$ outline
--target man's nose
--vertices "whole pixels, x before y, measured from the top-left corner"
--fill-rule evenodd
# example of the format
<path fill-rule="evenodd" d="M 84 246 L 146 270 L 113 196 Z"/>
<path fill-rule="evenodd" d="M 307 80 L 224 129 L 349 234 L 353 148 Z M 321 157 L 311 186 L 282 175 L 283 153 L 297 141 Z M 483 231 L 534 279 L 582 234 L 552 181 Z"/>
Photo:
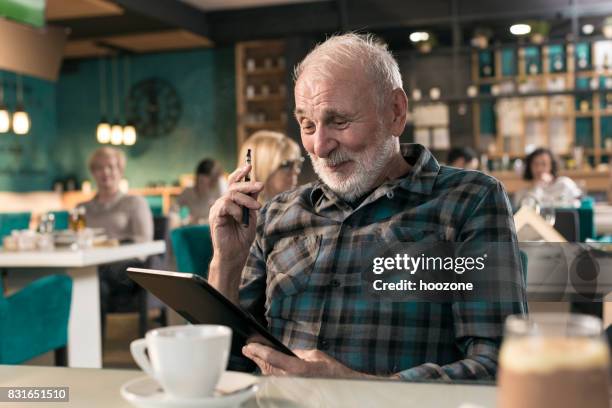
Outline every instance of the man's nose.
<path fill-rule="evenodd" d="M 314 135 L 314 152 L 317 157 L 321 158 L 325 158 L 338 146 L 338 142 L 334 139 L 328 130 L 324 127 L 320 127 Z"/>

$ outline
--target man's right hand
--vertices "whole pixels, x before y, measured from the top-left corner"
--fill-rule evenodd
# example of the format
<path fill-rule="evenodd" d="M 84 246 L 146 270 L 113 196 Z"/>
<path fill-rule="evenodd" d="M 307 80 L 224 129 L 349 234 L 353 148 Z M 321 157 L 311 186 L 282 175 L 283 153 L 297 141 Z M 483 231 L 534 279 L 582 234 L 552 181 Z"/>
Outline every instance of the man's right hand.
<path fill-rule="evenodd" d="M 263 189 L 263 182 L 247 182 L 241 181 L 251 170 L 252 165 L 246 165 L 234 171 L 230 176 L 228 191 L 214 203 L 210 211 L 209 218 L 213 247 L 213 257 L 209 273 L 209 282 L 228 297 L 232 298 L 237 297 L 237 293 L 240 275 L 248 257 L 250 247 L 255 237 L 256 231 L 257 210 L 262 206 L 257 200 L 258 195 Z M 249 227 L 242 226 L 242 207 L 249 208 Z"/>

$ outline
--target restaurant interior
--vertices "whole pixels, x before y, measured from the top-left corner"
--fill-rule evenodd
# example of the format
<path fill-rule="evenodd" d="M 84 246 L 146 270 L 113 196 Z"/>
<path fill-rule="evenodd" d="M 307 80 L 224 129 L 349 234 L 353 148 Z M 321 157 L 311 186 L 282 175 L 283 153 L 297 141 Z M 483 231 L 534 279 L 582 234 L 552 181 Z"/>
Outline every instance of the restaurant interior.
<path fill-rule="evenodd" d="M 190 319 L 127 278 L 127 266 L 198 275 L 206 280 L 214 253 L 209 216 L 217 201 L 228 194 L 234 170 L 245 163 L 246 150 L 269 160 L 266 169 L 253 167 L 253 177 L 263 185 L 260 204 L 285 191 L 318 179 L 295 117 L 294 69 L 318 43 L 341 33 L 374 34 L 397 60 L 408 102 L 400 143 L 416 143 L 425 147 L 441 165 L 481 172 L 498 180 L 507 194 L 521 251 L 529 311 L 574 320 L 563 327 L 581 324 L 597 326 L 597 343 L 612 323 L 607 277 L 612 275 L 612 75 L 612 0 L 433 0 L 427 1 L 377 0 L 0 0 L 0 390 L 0 406 L 11 406 L 11 387 L 53 387 L 56 392 L 66 386 L 65 406 L 195 406 L 181 400 L 156 400 L 155 392 L 125 385 L 147 371 L 136 356 L 134 342 L 156 328 L 185 326 Z M 371 380 L 358 387 L 349 382 L 270 375 L 267 381 L 225 378 L 236 390 L 200 403 L 212 407 L 214 398 L 226 398 L 228 406 L 297 406 L 391 406 L 540 407 L 538 390 L 563 389 L 562 369 L 553 384 L 533 380 L 531 389 L 506 373 L 503 395 L 492 380 L 488 386 L 472 386 L 468 382 L 406 383 L 406 389 Z M 598 295 L 586 300 L 548 294 L 537 250 L 522 242 L 551 245 L 542 250 L 549 258 L 557 256 L 550 248 L 580 248 L 574 265 L 583 280 L 595 282 Z M 585 365 L 591 351 L 578 345 L 566 352 Z M 524 362 L 506 347 L 505 370 Z M 286 188 L 275 185 L 281 170 L 291 179 Z M 518 328 L 507 321 L 506 334 Z M 606 339 L 606 380 L 609 368 Z M 517 347 L 518 355 L 532 353 Z"/>

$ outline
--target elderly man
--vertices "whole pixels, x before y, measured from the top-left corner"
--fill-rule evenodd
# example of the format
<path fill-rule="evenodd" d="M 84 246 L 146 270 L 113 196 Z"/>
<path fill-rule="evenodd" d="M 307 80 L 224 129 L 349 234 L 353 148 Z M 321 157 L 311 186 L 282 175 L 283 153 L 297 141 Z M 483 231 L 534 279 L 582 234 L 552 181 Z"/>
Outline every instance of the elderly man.
<path fill-rule="evenodd" d="M 231 174 L 229 191 L 212 206 L 210 219 L 215 253 L 208 272 L 211 284 L 265 322 L 270 330 L 300 358 L 291 357 L 260 344 L 245 345 L 242 353 L 256 363 L 264 374 L 317 376 L 362 377 L 380 376 L 404 379 L 442 378 L 447 379 L 493 379 L 496 373 L 498 348 L 506 315 L 523 312 L 523 303 L 458 303 L 395 302 L 368 299 L 362 294 L 358 251 L 377 242 L 407 242 L 428 239 L 461 242 L 516 242 L 511 211 L 505 192 L 498 181 L 479 172 L 469 172 L 439 165 L 428 150 L 417 144 L 400 145 L 399 138 L 406 124 L 407 101 L 398 65 L 386 47 L 376 42 L 371 36 L 349 34 L 333 37 L 316 47 L 295 69 L 295 115 L 301 129 L 301 139 L 320 180 L 276 196 L 261 209 L 255 197 L 262 189 L 261 183 L 239 181 L 251 170 L 247 165 Z M 247 229 L 240 226 L 242 205 L 250 209 L 253 220 Z"/>

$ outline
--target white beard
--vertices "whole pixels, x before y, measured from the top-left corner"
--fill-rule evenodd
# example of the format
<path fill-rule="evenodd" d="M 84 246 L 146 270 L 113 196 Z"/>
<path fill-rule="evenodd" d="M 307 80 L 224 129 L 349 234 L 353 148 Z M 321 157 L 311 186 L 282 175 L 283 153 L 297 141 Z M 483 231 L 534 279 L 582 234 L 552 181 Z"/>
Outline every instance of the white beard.
<path fill-rule="evenodd" d="M 327 158 L 319 158 L 309 153 L 310 160 L 317 175 L 326 185 L 343 199 L 350 202 L 362 196 L 374 188 L 374 184 L 380 176 L 396 151 L 398 146 L 397 138 L 390 136 L 382 137 L 377 135 L 377 143 L 362 152 L 354 153 L 340 147 L 331 152 Z M 352 160 L 353 171 L 348 175 L 330 170 L 328 166 L 333 166 L 349 160 Z"/>

